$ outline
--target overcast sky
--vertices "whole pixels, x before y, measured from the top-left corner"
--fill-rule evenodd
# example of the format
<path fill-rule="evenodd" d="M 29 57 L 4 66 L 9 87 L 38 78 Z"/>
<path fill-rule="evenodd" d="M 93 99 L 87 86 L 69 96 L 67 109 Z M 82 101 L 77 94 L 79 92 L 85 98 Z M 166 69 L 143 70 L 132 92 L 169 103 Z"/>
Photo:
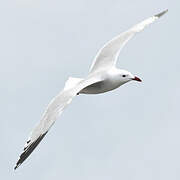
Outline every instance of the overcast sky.
<path fill-rule="evenodd" d="M 178 0 L 151 0 L 147 1 L 141 0 L 85 0 L 8 0 L 0 2 L 0 95 L 1 119 L 0 134 L 1 145 L 0 152 L 0 179 L 29 180 L 35 179 L 54 180 L 161 180 L 180 180 L 180 120 L 179 116 L 180 84 L 179 31 L 180 4 Z M 73 102 L 65 111 L 42 142 L 17 171 L 12 170 L 31 130 L 40 119 L 43 112 L 49 102 L 63 87 L 65 82 L 69 76 L 84 78 L 87 74 L 92 61 L 98 50 L 104 43 L 128 28 L 146 18 L 168 8 L 170 12 L 139 34 L 125 46 L 119 58 L 118 64 L 120 68 L 128 70 L 142 79 L 143 83 L 131 82 L 126 84 L 116 90 L 100 95 L 81 95 L 75 98 Z"/>

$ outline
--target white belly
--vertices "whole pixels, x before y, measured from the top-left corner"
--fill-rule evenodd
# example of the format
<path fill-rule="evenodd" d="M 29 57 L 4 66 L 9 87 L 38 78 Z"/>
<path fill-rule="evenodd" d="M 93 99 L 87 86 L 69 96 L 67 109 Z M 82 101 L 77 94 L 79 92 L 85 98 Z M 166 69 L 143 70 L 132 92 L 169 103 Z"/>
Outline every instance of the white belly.
<path fill-rule="evenodd" d="M 107 80 L 93 84 L 87 87 L 80 91 L 80 94 L 96 94 L 103 93 L 113 90 L 117 88 L 121 85 L 123 85 L 110 80 L 109 78 L 108 80 Z"/>

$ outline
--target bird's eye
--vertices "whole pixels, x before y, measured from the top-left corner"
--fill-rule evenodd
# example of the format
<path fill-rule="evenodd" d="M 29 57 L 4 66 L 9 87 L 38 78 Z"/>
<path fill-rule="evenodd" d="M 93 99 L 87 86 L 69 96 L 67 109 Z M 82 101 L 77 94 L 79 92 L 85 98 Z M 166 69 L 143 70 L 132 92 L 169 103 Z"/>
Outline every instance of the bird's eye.
<path fill-rule="evenodd" d="M 126 75 L 122 75 L 122 77 L 126 77 Z"/>

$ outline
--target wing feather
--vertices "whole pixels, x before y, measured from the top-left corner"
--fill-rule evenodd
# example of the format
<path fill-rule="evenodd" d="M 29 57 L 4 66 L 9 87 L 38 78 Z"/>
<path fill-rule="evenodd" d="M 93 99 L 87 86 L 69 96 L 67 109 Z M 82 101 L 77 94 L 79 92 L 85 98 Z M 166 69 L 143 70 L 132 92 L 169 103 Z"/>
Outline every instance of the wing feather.
<path fill-rule="evenodd" d="M 122 33 L 108 42 L 100 49 L 95 58 L 92 64 L 90 69 L 90 73 L 92 73 L 103 70 L 108 69 L 115 65 L 118 57 L 121 50 L 128 41 L 137 33 L 141 31 L 147 26 L 152 23 L 166 13 L 169 10 L 166 10 L 145 20 L 137 24 L 131 28 L 127 31 Z"/>
<path fill-rule="evenodd" d="M 41 120 L 31 133 L 31 134 L 26 143 L 24 147 L 24 149 L 18 160 L 14 169 L 16 169 L 24 162 L 37 146 L 41 141 L 47 133 L 58 117 L 72 100 L 77 94 L 81 90 L 91 84 L 102 81 L 100 77 L 95 77 L 93 76 L 79 82 L 79 84 L 76 84 L 76 86 L 70 89 L 66 90 L 64 90 L 61 92 L 54 98 L 52 100 L 49 104 L 46 111 L 45 111 Z"/>

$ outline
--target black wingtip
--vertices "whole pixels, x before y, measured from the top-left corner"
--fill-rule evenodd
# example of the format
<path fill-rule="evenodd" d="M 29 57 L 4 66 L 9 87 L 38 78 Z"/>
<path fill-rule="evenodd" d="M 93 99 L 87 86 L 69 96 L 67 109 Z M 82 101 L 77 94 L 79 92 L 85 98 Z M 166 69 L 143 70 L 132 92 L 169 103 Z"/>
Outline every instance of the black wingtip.
<path fill-rule="evenodd" d="M 167 8 L 166 10 L 160 13 L 155 15 L 155 17 L 161 18 L 160 17 L 162 16 L 169 11 L 168 10 Z"/>
<path fill-rule="evenodd" d="M 14 168 L 15 171 L 20 165 L 20 163 L 18 167 L 17 163 L 15 167 Z"/>
<path fill-rule="evenodd" d="M 33 151 L 41 141 L 47 133 L 48 132 L 45 133 L 40 136 L 39 135 L 39 139 L 38 137 L 37 140 L 33 142 L 28 146 L 25 148 L 24 147 L 24 151 L 20 156 L 19 160 L 17 162 L 15 167 L 14 168 L 15 171 L 28 157 Z"/>

